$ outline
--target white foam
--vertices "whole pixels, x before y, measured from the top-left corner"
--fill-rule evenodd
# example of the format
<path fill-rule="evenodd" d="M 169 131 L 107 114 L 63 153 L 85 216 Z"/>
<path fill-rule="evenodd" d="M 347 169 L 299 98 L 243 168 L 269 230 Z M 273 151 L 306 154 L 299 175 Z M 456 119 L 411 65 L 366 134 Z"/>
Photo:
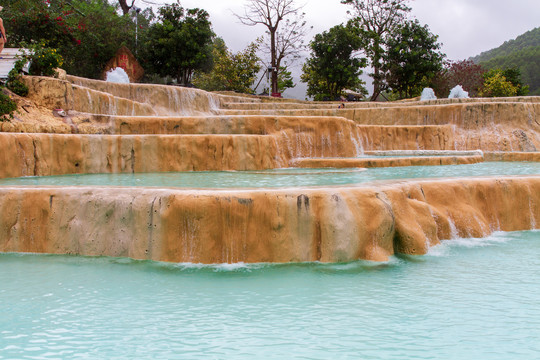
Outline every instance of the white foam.
<path fill-rule="evenodd" d="M 127 74 L 124 69 L 118 67 L 108 71 L 106 74 L 106 80 L 107 82 L 120 83 L 130 83 L 129 78 Z"/>
<path fill-rule="evenodd" d="M 248 264 L 243 262 L 233 263 L 208 264 L 198 263 L 193 263 L 188 262 L 184 263 L 177 263 L 175 266 L 183 270 L 193 270 L 210 269 L 216 272 L 232 272 L 242 270 L 242 271 L 246 270 L 250 270 L 262 266 L 258 263 L 254 264 Z"/>
<path fill-rule="evenodd" d="M 465 238 L 457 237 L 450 240 L 443 240 L 439 245 L 431 246 L 428 250 L 427 255 L 437 257 L 446 256 L 451 249 L 456 247 L 467 248 L 485 247 L 507 242 L 513 239 L 509 236 L 507 232 L 497 231 L 490 235 L 482 238 Z"/>
<path fill-rule="evenodd" d="M 449 95 L 448 97 L 449 99 L 454 98 L 469 98 L 469 95 L 467 91 L 463 90 L 462 86 L 461 85 L 457 85 L 451 90 Z"/>
<path fill-rule="evenodd" d="M 437 98 L 432 88 L 424 88 L 421 95 L 421 101 L 434 100 L 438 99 Z"/>

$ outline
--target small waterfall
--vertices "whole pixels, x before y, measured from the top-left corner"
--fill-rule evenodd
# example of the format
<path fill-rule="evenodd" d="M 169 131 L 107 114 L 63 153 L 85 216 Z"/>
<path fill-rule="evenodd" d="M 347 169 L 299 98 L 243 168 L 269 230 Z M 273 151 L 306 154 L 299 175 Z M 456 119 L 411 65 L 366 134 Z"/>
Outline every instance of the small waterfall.
<path fill-rule="evenodd" d="M 182 237 L 185 243 L 183 247 L 183 257 L 185 262 L 193 262 L 195 258 L 195 243 L 197 242 L 199 231 L 199 227 L 196 221 L 188 217 L 184 217 L 182 221 Z"/>
<path fill-rule="evenodd" d="M 322 143 L 321 156 L 324 157 L 325 157 L 325 151 L 326 147 L 328 150 L 328 154 L 331 156 L 335 154 L 332 154 L 332 144 L 331 137 L 328 133 L 327 135 L 322 135 Z"/>
<path fill-rule="evenodd" d="M 529 194 L 529 208 L 530 224 L 530 228 L 531 230 L 536 229 L 536 220 L 535 216 L 534 209 L 535 204 L 533 202 L 531 194 L 532 194 L 530 187 L 531 186 L 527 186 L 527 187 Z"/>
<path fill-rule="evenodd" d="M 452 240 L 461 238 L 460 237 L 457 228 L 452 218 L 448 215 L 448 221 L 450 229 L 450 239 Z"/>
<path fill-rule="evenodd" d="M 364 148 L 361 134 L 358 127 L 356 127 L 354 135 L 351 139 L 355 146 L 356 150 L 356 157 L 360 157 L 364 155 Z"/>
<path fill-rule="evenodd" d="M 276 149 L 276 155 L 278 159 L 277 160 L 279 167 L 284 167 L 288 165 L 288 163 L 284 161 L 280 148 L 279 144 L 278 139 L 276 136 L 272 136 L 272 140 L 274 145 Z"/>
<path fill-rule="evenodd" d="M 93 107 L 93 102 L 90 90 L 86 88 L 84 88 L 85 93 L 86 92 L 88 100 L 88 112 L 91 112 L 91 110 Z"/>

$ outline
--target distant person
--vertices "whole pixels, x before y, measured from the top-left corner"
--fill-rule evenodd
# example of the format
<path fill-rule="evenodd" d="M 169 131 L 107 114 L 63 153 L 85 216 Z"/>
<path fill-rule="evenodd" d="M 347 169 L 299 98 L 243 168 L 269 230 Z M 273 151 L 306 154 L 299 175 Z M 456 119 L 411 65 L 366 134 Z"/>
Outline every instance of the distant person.
<path fill-rule="evenodd" d="M 2 51 L 3 51 L 5 43 L 7 42 L 7 40 L 4 27 L 3 25 L 3 21 L 0 17 L 0 55 Z M 2 11 L 3 7 L 1 5 L 0 7 L 0 11 Z"/>

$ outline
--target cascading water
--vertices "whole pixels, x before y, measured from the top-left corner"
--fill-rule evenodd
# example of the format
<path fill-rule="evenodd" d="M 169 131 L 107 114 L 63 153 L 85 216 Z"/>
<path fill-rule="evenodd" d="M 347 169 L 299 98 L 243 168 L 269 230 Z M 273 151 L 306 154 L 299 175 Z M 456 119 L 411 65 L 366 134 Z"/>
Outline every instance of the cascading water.
<path fill-rule="evenodd" d="M 468 92 L 463 89 L 461 85 L 458 85 L 451 89 L 450 93 L 448 97 L 450 99 L 462 99 L 469 98 L 469 96 Z"/>
<path fill-rule="evenodd" d="M 108 71 L 106 74 L 106 81 L 108 82 L 129 84 L 130 82 L 129 78 L 127 74 L 123 68 L 118 67 Z"/>
<path fill-rule="evenodd" d="M 433 89 L 431 88 L 424 88 L 421 94 L 421 101 L 436 100 L 437 98 Z"/>

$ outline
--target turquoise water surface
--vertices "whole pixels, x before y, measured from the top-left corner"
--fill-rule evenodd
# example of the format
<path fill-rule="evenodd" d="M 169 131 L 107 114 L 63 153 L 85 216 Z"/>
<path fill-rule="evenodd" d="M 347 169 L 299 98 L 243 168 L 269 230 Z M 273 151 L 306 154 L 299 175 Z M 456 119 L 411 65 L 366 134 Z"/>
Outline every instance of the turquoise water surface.
<path fill-rule="evenodd" d="M 123 174 L 93 174 L 14 178 L 15 179 L 0 179 L 0 186 L 7 185 L 49 185 L 70 186 L 74 185 L 107 186 L 146 186 L 169 187 L 204 188 L 266 187 L 283 187 L 340 185 L 353 184 L 381 180 L 423 178 L 504 175 L 540 175 L 540 162 L 486 162 L 477 164 L 463 165 L 395 167 L 389 168 L 370 168 L 366 170 L 352 169 L 282 169 L 259 171 L 225 171 L 203 172 L 147 173 Z"/>
<path fill-rule="evenodd" d="M 124 259 L 20 254 L 0 254 L 0 359 L 457 359 L 501 359 L 524 360 L 539 359 L 540 352 L 540 230 L 496 234 L 482 239 L 454 239 L 432 248 L 426 256 L 395 257 L 386 263 L 356 262 L 340 264 L 239 264 L 206 266 L 194 264 L 172 264 Z"/>

